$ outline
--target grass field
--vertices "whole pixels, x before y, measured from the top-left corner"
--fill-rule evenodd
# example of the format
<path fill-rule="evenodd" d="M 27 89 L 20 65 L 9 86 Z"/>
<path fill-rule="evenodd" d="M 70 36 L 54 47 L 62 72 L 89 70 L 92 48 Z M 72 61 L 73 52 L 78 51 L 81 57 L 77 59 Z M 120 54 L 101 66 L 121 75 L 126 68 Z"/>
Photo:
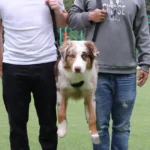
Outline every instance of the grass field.
<path fill-rule="evenodd" d="M 131 133 L 129 150 L 150 150 L 150 79 L 143 88 L 138 88 L 137 92 L 137 96 L 136 103 L 132 117 L 131 124 Z M 92 147 L 90 139 L 86 122 L 84 117 L 83 104 L 82 102 L 77 103 L 75 102 L 71 102 L 69 103 L 68 114 L 68 119 L 69 123 L 68 128 L 68 133 L 66 137 L 62 139 L 59 139 L 59 141 L 58 150 L 92 150 Z M 29 138 L 31 150 L 41 150 L 38 141 L 38 129 L 39 127 L 37 118 L 33 104 L 33 100 L 30 107 L 30 117 L 28 125 L 28 128 Z M 2 96 L 0 98 L 0 150 L 10 150 L 9 148 L 8 133 L 9 129 L 8 124 L 7 115 L 5 111 L 2 99 Z"/>

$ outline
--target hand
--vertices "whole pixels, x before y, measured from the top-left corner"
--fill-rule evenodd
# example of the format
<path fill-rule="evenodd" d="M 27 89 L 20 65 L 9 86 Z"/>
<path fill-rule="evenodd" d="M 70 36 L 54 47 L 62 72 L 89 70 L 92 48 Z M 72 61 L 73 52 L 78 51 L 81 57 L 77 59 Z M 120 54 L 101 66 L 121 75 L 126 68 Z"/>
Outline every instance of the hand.
<path fill-rule="evenodd" d="M 138 86 L 141 87 L 145 84 L 148 78 L 148 75 L 149 73 L 142 70 L 140 70 L 138 74 Z"/>
<path fill-rule="evenodd" d="M 46 0 L 46 4 L 48 4 L 51 8 L 53 10 L 56 12 L 60 12 L 59 4 L 59 0 Z"/>
<path fill-rule="evenodd" d="M 89 11 L 88 17 L 89 21 L 92 21 L 96 23 L 101 22 L 103 22 L 107 13 L 107 11 L 103 9 L 102 10 L 100 9 L 95 9 L 94 11 L 90 12 Z"/>

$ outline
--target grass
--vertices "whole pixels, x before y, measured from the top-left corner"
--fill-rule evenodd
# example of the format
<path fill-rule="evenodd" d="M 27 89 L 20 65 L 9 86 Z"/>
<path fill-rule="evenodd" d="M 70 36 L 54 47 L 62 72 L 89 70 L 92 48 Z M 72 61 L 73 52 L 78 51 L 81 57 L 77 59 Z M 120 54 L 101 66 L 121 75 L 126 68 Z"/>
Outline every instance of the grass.
<path fill-rule="evenodd" d="M 147 84 L 142 88 L 138 88 L 137 91 L 137 97 L 135 106 L 131 120 L 131 135 L 129 145 L 129 150 L 150 150 L 150 138 L 149 140 L 150 134 L 150 80 L 148 80 Z M 59 141 L 58 150 L 92 150 L 92 147 L 90 137 L 88 133 L 88 127 L 85 120 L 84 115 L 83 102 L 79 102 L 77 103 L 72 101 L 69 103 L 68 112 L 68 123 L 69 121 L 68 129 L 68 133 L 66 137 L 62 139 L 59 139 Z M 28 131 L 31 150 L 41 150 L 40 146 L 38 142 L 38 128 L 39 130 L 38 122 L 33 103 L 33 101 L 32 100 L 30 107 L 30 117 L 28 125 Z M 9 129 L 7 115 L 3 105 L 2 96 L 0 98 L 0 150 L 10 150 L 9 147 L 9 136 L 8 138 Z M 1 92 L 0 95 L 2 95 Z"/>

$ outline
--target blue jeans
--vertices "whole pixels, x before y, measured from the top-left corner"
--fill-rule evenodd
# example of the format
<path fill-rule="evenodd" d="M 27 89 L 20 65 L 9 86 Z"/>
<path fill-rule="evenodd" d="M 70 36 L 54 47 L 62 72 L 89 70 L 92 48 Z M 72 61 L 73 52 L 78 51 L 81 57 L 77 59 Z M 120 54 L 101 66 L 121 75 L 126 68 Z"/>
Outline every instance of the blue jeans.
<path fill-rule="evenodd" d="M 100 136 L 101 144 L 97 145 L 93 145 L 93 150 L 107 150 L 111 147 L 111 150 L 128 150 L 128 143 L 130 132 L 130 119 L 134 105 L 135 100 L 136 96 L 136 74 L 123 75 L 113 74 L 104 74 L 100 73 L 98 77 L 98 84 L 96 94 L 96 106 L 97 124 Z M 112 131 L 111 146 L 110 145 L 109 125 L 110 119 L 110 114 L 113 122 L 112 127 Z"/>

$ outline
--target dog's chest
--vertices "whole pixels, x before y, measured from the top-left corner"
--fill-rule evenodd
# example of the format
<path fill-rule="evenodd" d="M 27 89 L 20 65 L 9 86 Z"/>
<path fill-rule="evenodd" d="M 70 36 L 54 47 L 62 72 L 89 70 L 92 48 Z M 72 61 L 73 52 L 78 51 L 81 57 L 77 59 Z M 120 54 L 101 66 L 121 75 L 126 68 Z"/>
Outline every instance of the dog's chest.
<path fill-rule="evenodd" d="M 78 100 L 84 97 L 86 97 L 92 95 L 92 93 L 94 90 L 93 84 L 91 83 L 85 83 L 80 87 L 74 87 L 70 86 L 67 90 L 67 94 L 69 98 L 70 97 L 76 100 Z"/>

